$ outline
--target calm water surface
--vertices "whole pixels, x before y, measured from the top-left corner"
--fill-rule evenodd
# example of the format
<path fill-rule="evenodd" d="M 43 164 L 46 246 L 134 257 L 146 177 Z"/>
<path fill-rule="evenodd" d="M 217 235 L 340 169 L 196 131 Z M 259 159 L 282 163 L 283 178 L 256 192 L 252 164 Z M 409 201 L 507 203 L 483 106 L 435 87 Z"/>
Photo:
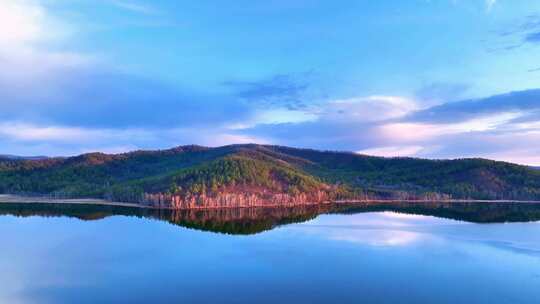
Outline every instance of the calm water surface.
<path fill-rule="evenodd" d="M 0 252 L 0 303 L 495 303 L 540 303 L 540 223 L 535 221 L 522 222 L 515 210 L 502 212 L 492 208 L 477 213 L 478 217 L 462 222 L 453 210 L 423 212 L 406 208 L 358 209 L 318 215 L 322 210 L 283 211 L 277 214 L 268 211 L 145 215 L 97 207 L 66 209 L 43 206 L 25 207 L 0 206 L 0 227 L 3 239 Z M 504 215 L 514 223 L 472 223 L 505 221 Z M 540 207 L 526 212 L 537 214 Z"/>

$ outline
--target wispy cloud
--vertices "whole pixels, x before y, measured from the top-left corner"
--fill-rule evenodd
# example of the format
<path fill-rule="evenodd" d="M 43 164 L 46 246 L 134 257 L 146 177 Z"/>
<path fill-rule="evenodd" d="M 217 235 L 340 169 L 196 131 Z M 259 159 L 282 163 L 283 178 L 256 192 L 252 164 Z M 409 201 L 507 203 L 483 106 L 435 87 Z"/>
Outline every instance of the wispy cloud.
<path fill-rule="evenodd" d="M 497 31 L 497 41 L 492 41 L 495 45 L 489 48 L 491 52 L 504 51 L 512 51 L 528 45 L 540 43 L 540 14 L 529 14 L 513 24 L 504 26 L 506 27 Z"/>
<path fill-rule="evenodd" d="M 540 43 L 540 32 L 534 32 L 526 35 L 525 38 L 524 38 L 526 42 L 535 43 Z"/>
<path fill-rule="evenodd" d="M 251 81 L 229 81 L 223 82 L 223 85 L 232 89 L 234 94 L 238 97 L 249 102 L 293 109 L 303 108 L 302 97 L 310 87 L 306 80 L 302 77 L 296 77 L 292 75 L 276 75 L 266 79 Z"/>
<path fill-rule="evenodd" d="M 491 116 L 511 112 L 528 112 L 540 109 L 540 89 L 532 89 L 523 91 L 513 92 L 492 96 L 491 97 L 459 101 L 443 104 L 412 113 L 406 119 L 410 121 L 418 121 L 436 123 L 443 123 L 460 122 L 465 121 L 479 117 Z"/>
<path fill-rule="evenodd" d="M 437 82 L 426 85 L 415 92 L 416 97 L 424 102 L 430 103 L 430 104 L 455 100 L 458 100 L 466 91 L 470 89 L 471 85 L 463 83 L 454 83 Z"/>
<path fill-rule="evenodd" d="M 138 2 L 119 0 L 108 0 L 110 3 L 118 8 L 129 11 L 137 13 L 152 15 L 161 13 L 161 11 L 156 8 L 155 7 L 144 4 L 136 3 Z"/>
<path fill-rule="evenodd" d="M 498 0 L 486 0 L 486 6 L 488 11 L 489 11 L 496 5 L 497 1 Z"/>
<path fill-rule="evenodd" d="M 372 122 L 381 121 L 398 118 L 415 111 L 419 108 L 417 102 L 411 99 L 397 96 L 393 96 L 373 95 L 375 96 L 360 97 L 330 101 L 319 110 L 319 115 L 323 120 L 332 121 L 337 121 Z"/>

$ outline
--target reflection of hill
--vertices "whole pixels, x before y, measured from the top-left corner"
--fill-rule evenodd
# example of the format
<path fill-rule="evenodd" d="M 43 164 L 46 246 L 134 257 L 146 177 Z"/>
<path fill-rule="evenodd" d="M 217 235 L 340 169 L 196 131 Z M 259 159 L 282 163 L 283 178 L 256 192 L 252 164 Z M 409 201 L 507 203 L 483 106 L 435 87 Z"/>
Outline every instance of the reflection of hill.
<path fill-rule="evenodd" d="M 423 203 L 395 203 L 367 204 L 360 206 L 351 205 L 337 209 L 336 213 L 349 213 L 390 211 L 404 213 L 438 217 L 476 223 L 492 223 L 515 222 L 527 222 L 540 220 L 540 204 L 518 203 L 479 203 L 475 202 L 467 203 L 436 203 L 427 202 Z"/>
<path fill-rule="evenodd" d="M 319 205 L 312 205 L 289 207 L 263 208 L 240 208 L 184 210 L 150 209 L 96 205 L 66 204 L 42 204 L 38 203 L 0 204 L 0 215 L 11 215 L 21 217 L 39 216 L 44 217 L 70 217 L 85 220 L 99 220 L 111 216 L 136 216 L 134 217 L 156 219 L 187 228 L 231 234 L 252 234 L 268 230 L 280 225 L 302 222 L 312 219 L 320 214 L 327 213 L 333 210 L 334 206 L 329 204 Z"/>
<path fill-rule="evenodd" d="M 273 229 L 277 226 L 307 221 L 315 218 L 319 215 L 329 213 L 348 214 L 389 211 L 411 214 L 434 216 L 438 217 L 479 223 L 518 222 L 536 221 L 540 220 L 540 204 L 496 203 L 381 203 L 359 204 L 331 204 L 273 208 L 238 208 L 199 210 L 171 210 L 145 209 L 111 206 L 56 204 L 25 204 L 0 204 L 0 215 L 11 215 L 21 217 L 37 216 L 48 217 L 71 217 L 83 220 L 98 220 L 111 216 L 117 215 L 156 219 L 184 227 L 200 230 L 231 234 L 253 234 Z"/>
<path fill-rule="evenodd" d="M 253 234 L 274 228 L 281 225 L 303 222 L 313 219 L 320 214 L 329 212 L 333 207 L 329 205 L 312 205 L 308 206 L 283 207 L 275 208 L 253 208 L 221 209 L 199 210 L 159 210 L 151 216 L 182 226 L 201 230 L 233 234 Z"/>

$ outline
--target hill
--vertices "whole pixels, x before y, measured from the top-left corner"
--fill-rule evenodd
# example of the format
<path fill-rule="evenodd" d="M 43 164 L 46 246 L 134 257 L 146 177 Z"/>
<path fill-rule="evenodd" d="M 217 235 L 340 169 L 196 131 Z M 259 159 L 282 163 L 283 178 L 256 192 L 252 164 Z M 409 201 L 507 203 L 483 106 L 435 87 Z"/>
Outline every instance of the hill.
<path fill-rule="evenodd" d="M 120 154 L 91 153 L 69 158 L 26 159 L 10 158 L 0 159 L 0 193 L 35 195 L 45 195 L 62 198 L 103 198 L 111 200 L 140 203 L 158 207 L 182 209 L 220 207 L 277 205 L 281 206 L 307 204 L 346 199 L 429 199 L 434 200 L 451 199 L 540 200 L 540 172 L 529 167 L 483 159 L 433 160 L 410 158 L 383 158 L 344 152 L 322 151 L 263 145 L 233 145 L 214 148 L 196 146 L 182 146 L 167 150 L 149 151 L 137 151 Z"/>

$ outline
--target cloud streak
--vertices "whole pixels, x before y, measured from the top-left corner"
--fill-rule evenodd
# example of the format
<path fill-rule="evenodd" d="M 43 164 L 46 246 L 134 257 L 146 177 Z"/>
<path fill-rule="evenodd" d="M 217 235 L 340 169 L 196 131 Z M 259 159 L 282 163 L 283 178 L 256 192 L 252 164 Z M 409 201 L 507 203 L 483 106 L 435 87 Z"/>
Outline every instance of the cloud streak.
<path fill-rule="evenodd" d="M 496 4 L 497 2 L 497 0 L 485 0 L 487 9 L 489 11 L 491 11 Z"/>
<path fill-rule="evenodd" d="M 276 75 L 266 79 L 255 81 L 229 81 L 223 82 L 223 85 L 233 90 L 234 94 L 241 99 L 245 100 L 252 103 L 282 107 L 292 110 L 304 107 L 303 101 L 305 92 L 309 89 L 309 85 L 303 80 L 297 79 L 291 75 Z"/>
<path fill-rule="evenodd" d="M 116 0 L 108 0 L 109 3 L 118 8 L 132 12 L 137 13 L 138 13 L 149 15 L 153 15 L 161 13 L 162 12 L 153 7 L 130 1 Z"/>
<path fill-rule="evenodd" d="M 526 35 L 524 39 L 526 42 L 533 43 L 540 43 L 540 32 L 534 32 Z"/>
<path fill-rule="evenodd" d="M 468 120 L 477 117 L 489 115 L 494 115 L 507 112 L 527 112 L 540 109 L 540 89 L 527 90 L 515 92 L 483 98 L 447 103 L 412 113 L 407 118 L 407 120 L 414 121 L 437 123 L 441 123 L 458 122 Z"/>

